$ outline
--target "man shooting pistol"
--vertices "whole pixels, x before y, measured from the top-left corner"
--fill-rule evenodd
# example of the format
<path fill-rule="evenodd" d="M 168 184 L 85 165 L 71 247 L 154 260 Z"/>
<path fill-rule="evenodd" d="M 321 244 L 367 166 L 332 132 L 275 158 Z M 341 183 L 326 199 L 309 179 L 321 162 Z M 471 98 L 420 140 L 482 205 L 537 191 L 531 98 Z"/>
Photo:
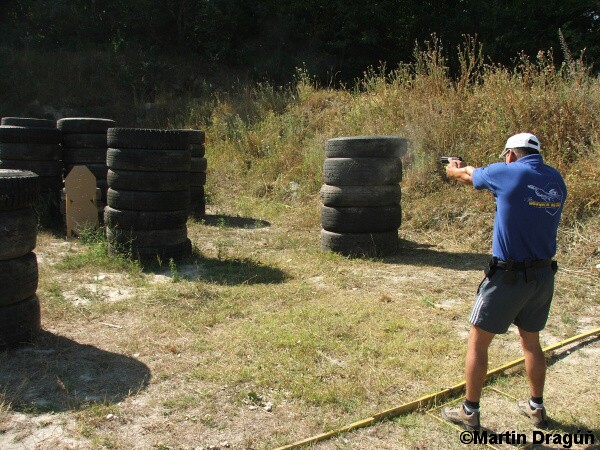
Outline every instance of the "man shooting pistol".
<path fill-rule="evenodd" d="M 554 278 L 558 265 L 551 259 L 555 256 L 557 230 L 567 193 L 565 184 L 559 172 L 543 162 L 538 138 L 527 132 L 509 137 L 500 156 L 502 162 L 479 168 L 468 165 L 459 157 L 446 157 L 446 173 L 449 179 L 481 190 L 486 189 L 492 192 L 496 203 L 492 247 L 492 257 L 478 290 L 470 318 L 471 328 L 468 340 L 465 375 L 466 381 L 466 401 L 457 408 L 442 408 L 442 417 L 469 430 L 480 429 L 479 401 L 487 372 L 488 349 L 495 335 L 506 333 L 511 323 L 517 325 L 524 356 L 531 397 L 517 404 L 518 410 L 530 419 L 535 427 L 544 427 L 547 421 L 543 398 L 546 369 L 546 363 L 539 339 L 539 333 L 546 325 L 554 290 Z"/>

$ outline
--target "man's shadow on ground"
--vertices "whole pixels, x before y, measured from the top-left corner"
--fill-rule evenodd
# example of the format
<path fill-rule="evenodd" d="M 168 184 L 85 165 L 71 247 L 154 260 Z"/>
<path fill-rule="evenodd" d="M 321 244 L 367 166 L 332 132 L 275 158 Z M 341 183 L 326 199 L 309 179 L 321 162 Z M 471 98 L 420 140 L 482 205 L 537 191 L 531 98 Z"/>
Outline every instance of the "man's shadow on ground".
<path fill-rule="evenodd" d="M 151 371 L 146 365 L 131 357 L 102 350 L 92 345 L 85 345 L 47 331 L 42 331 L 36 341 L 30 345 L 0 352 L 0 391 L 3 395 L 3 400 L 11 405 L 11 410 L 28 413 L 57 412 L 77 410 L 96 403 L 116 403 L 146 388 L 151 378 Z"/>
<path fill-rule="evenodd" d="M 596 427 L 591 429 L 586 425 L 581 424 L 575 419 L 571 422 L 564 422 L 560 421 L 548 416 L 548 423 L 543 429 L 539 429 L 539 433 L 550 434 L 558 433 L 562 435 L 568 434 L 580 436 L 585 439 L 587 434 L 589 446 L 583 447 L 587 449 L 600 449 L 600 428 Z M 547 366 L 549 367 L 566 358 L 574 352 L 600 341 L 600 336 L 595 336 L 582 341 L 571 347 L 555 353 L 547 359 Z M 537 443 L 532 447 L 527 448 L 544 449 L 556 449 L 557 445 L 547 445 L 544 443 Z M 491 434 L 501 433 L 500 431 L 487 428 L 481 428 Z M 530 438 L 533 436 L 530 432 L 527 436 L 529 444 L 531 442 Z M 594 442 L 592 444 L 590 437 L 592 434 L 594 438 Z M 576 409 L 576 401 L 572 406 Z M 516 444 L 512 447 L 518 447 Z"/>
<path fill-rule="evenodd" d="M 551 432 L 548 430 L 559 430 L 563 434 L 580 435 L 584 437 L 591 432 L 594 436 L 594 441 L 595 445 L 591 445 L 586 449 L 600 449 L 600 428 L 596 427 L 592 429 L 575 421 L 569 423 L 561 422 L 549 417 L 546 432 Z M 575 345 L 564 350 L 559 353 L 555 353 L 547 359 L 547 366 L 549 367 L 565 359 L 574 352 L 596 343 L 600 342 L 600 336 L 596 335 L 578 343 Z M 535 448 L 545 449 L 546 448 L 556 448 L 556 446 L 545 446 L 537 444 Z M 574 398 L 573 408 L 577 408 L 577 402 Z"/>

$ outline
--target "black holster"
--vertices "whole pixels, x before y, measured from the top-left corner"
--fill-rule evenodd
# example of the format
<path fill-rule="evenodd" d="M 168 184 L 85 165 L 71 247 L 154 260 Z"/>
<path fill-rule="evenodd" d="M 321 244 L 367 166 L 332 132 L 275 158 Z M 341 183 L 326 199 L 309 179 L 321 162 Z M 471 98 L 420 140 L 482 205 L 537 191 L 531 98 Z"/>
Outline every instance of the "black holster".
<path fill-rule="evenodd" d="M 493 276 L 496 271 L 498 266 L 497 265 L 498 261 L 496 257 L 492 257 L 488 264 L 485 268 L 484 271 L 485 275 L 489 280 Z"/>
<path fill-rule="evenodd" d="M 532 263 L 531 259 L 526 259 L 524 262 L 524 270 L 526 282 L 528 283 L 537 279 L 535 269 L 532 265 Z"/>

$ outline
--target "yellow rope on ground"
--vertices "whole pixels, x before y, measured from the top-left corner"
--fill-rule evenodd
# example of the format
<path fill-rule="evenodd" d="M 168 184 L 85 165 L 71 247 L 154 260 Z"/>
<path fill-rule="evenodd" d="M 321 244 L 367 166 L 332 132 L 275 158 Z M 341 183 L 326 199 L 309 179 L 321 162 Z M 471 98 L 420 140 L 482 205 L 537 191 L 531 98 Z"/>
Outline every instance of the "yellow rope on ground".
<path fill-rule="evenodd" d="M 416 400 L 394 408 L 389 409 L 374 415 L 366 419 L 352 423 L 341 428 L 317 435 L 276 449 L 277 450 L 287 450 L 299 448 L 306 445 L 312 444 L 329 439 L 335 436 L 361 428 L 370 426 L 382 420 L 393 417 L 416 410 L 451 395 L 461 393 L 465 388 L 467 382 L 464 381 L 456 385 L 429 395 L 424 396 Z M 553 345 L 547 347 L 543 349 L 544 353 L 555 350 L 562 347 L 594 335 L 600 334 L 600 327 L 588 332 L 577 335 Z M 524 356 L 487 372 L 486 380 L 492 377 L 524 362 Z"/>

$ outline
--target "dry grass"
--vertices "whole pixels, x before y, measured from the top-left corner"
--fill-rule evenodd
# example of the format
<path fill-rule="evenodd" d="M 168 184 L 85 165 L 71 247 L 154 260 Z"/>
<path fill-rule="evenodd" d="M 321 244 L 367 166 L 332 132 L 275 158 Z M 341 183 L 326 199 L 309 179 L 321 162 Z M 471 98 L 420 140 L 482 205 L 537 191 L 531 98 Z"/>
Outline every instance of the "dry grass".
<path fill-rule="evenodd" d="M 555 68 L 549 56 L 540 54 L 533 63 L 524 58 L 515 70 L 481 64 L 476 43 L 470 42 L 462 51 L 464 74 L 451 81 L 435 42 L 415 54 L 415 63 L 387 73 L 371 71 L 353 88 L 342 90 L 320 88 L 308 74 L 300 72 L 295 87 L 279 89 L 264 85 L 211 99 L 209 121 L 203 121 L 207 108 L 190 109 L 186 126 L 207 130 L 209 216 L 203 222 L 189 221 L 188 233 L 195 247 L 194 256 L 181 264 L 155 263 L 145 266 L 107 255 L 105 242 L 96 236 L 72 243 L 43 231 L 37 246 L 44 332 L 36 345 L 0 354 L 0 447 L 5 448 L 271 448 L 350 423 L 462 380 L 468 314 L 489 250 L 494 209 L 491 196 L 444 182 L 436 159 L 442 153 L 459 154 L 478 165 L 494 161 L 508 134 L 528 129 L 541 137 L 547 159 L 565 173 L 570 193 L 560 234 L 560 271 L 551 319 L 543 335 L 544 345 L 553 343 L 600 324 L 598 271 L 600 234 L 598 168 L 600 85 L 579 67 Z M 404 158 L 402 248 L 397 256 L 372 260 L 350 259 L 319 251 L 319 199 L 324 143 L 330 136 L 396 134 L 410 138 L 410 151 Z M 551 364 L 547 397 L 563 433 L 579 426 L 597 431 L 599 401 L 593 393 L 598 356 L 597 341 Z M 404 417 L 321 444 L 318 448 L 459 448 L 455 433 L 421 413 Z M 521 356 L 515 335 L 498 336 L 489 356 L 491 368 Z M 491 395 L 486 399 L 487 419 L 494 427 L 527 426 L 511 415 L 504 417 L 506 397 Z M 517 398 L 527 393 L 522 373 L 499 378 L 493 386 Z M 584 395 L 587 407 L 579 418 L 572 417 L 570 406 Z"/>
<path fill-rule="evenodd" d="M 0 354 L 0 383 L 3 387 L 1 447 L 52 448 L 189 448 L 215 446 L 222 448 L 272 448 L 356 421 L 462 380 L 468 312 L 487 255 L 440 231 L 402 230 L 401 253 L 381 260 L 349 259 L 319 252 L 317 226 L 297 227 L 293 216 L 273 212 L 271 201 L 248 204 L 257 215 L 240 217 L 224 208 L 214 209 L 204 222 L 190 222 L 187 229 L 196 247 L 195 256 L 181 264 L 143 267 L 99 252 L 102 241 L 68 243 L 42 232 L 38 245 L 44 332 L 36 346 Z M 600 317 L 597 279 L 582 273 L 582 266 L 566 264 L 560 273 L 555 306 L 543 340 L 548 345 L 594 326 Z M 443 448 L 459 447 L 452 430 L 419 413 L 319 444 L 318 448 L 429 448 L 433 438 Z M 588 371 L 597 364 L 598 352 L 590 345 L 551 365 L 547 395 L 565 431 L 569 426 L 594 427 L 598 404 L 575 421 L 568 413 L 569 402 L 590 388 Z M 520 356 L 515 334 L 498 337 L 489 356 L 491 368 Z M 494 385 L 514 396 L 526 395 L 526 382 L 520 374 L 498 380 Z M 505 404 L 491 395 L 486 400 L 487 420 L 501 428 L 510 425 L 497 409 Z M 577 391 L 564 397 L 562 383 Z M 294 211 L 298 218 L 311 213 Z"/>

